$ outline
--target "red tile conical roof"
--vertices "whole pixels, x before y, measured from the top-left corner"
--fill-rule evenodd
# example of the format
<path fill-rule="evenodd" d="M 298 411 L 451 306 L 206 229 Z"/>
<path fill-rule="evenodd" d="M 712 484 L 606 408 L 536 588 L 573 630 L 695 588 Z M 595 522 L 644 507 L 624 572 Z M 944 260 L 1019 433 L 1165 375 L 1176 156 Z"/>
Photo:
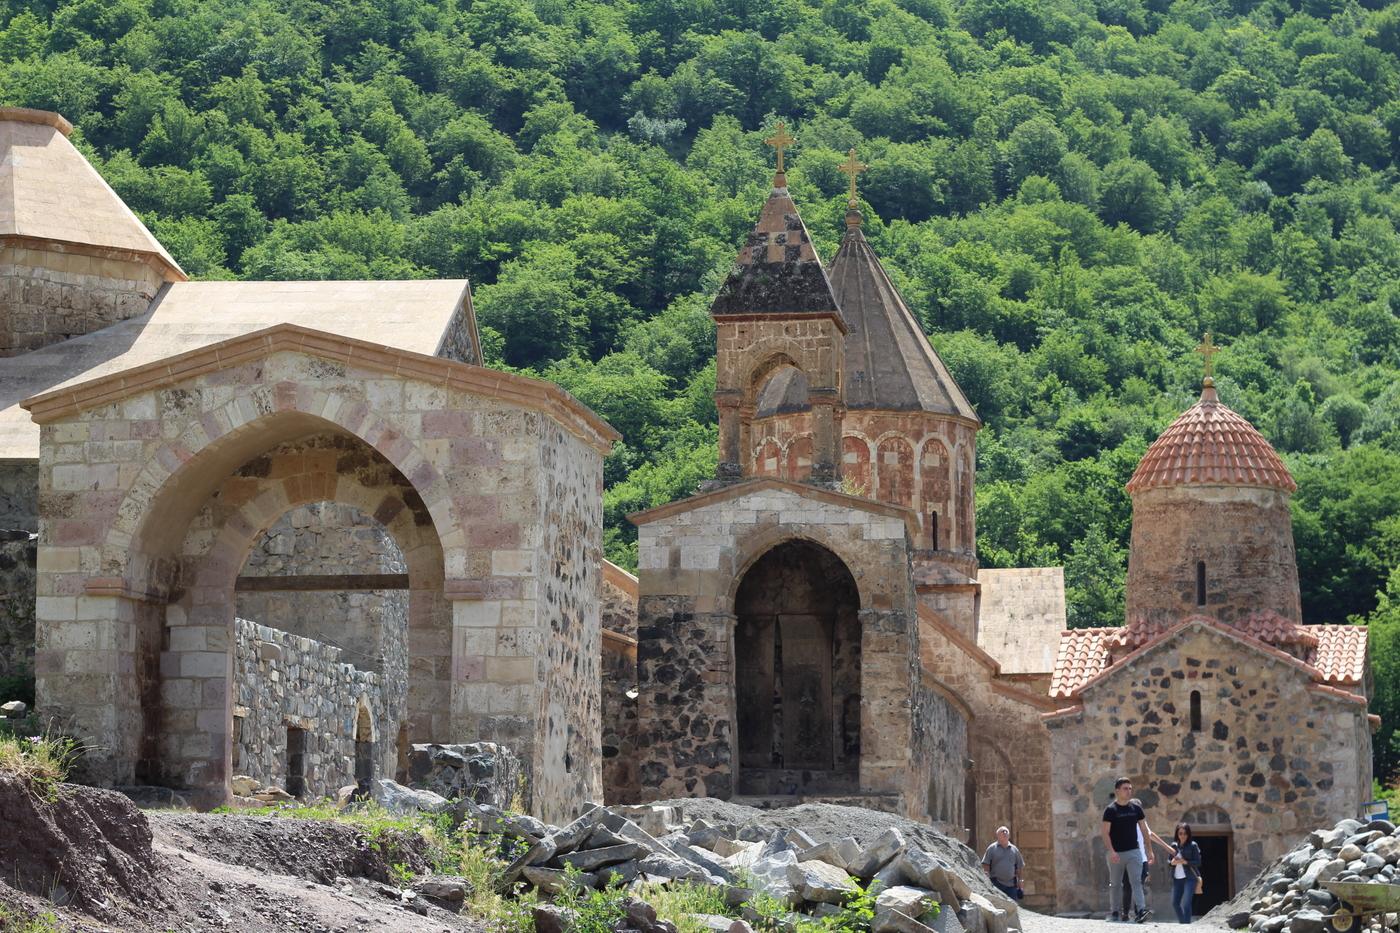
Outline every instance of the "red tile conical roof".
<path fill-rule="evenodd" d="M 1294 492 L 1296 484 L 1283 461 L 1265 438 L 1244 418 L 1220 402 L 1212 383 L 1208 378 L 1199 402 L 1177 418 L 1149 448 L 1126 487 L 1129 494 L 1145 489 L 1189 485 L 1236 485 L 1272 488 Z"/>

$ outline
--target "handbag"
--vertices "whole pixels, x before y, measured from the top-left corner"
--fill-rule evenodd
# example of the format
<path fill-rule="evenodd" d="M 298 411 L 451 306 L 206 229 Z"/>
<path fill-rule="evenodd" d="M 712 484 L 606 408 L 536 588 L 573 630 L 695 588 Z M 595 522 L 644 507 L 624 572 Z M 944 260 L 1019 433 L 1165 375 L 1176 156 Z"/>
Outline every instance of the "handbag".
<path fill-rule="evenodd" d="M 1200 895 L 1204 893 L 1203 877 L 1198 873 L 1196 873 L 1195 894 Z"/>

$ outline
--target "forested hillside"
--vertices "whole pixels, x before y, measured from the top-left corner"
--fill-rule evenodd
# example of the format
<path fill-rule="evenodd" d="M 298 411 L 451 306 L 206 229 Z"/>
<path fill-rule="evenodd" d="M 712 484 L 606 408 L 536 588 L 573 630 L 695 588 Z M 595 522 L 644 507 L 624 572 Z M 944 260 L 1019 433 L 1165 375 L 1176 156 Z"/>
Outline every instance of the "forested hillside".
<path fill-rule="evenodd" d="M 685 495 L 714 468 L 713 341 L 707 303 L 767 191 L 772 155 L 760 142 L 779 118 L 797 135 L 790 186 L 825 257 L 834 252 L 844 206 L 840 155 L 852 146 L 870 167 L 862 179 L 868 234 L 986 423 L 979 442 L 979 549 L 984 566 L 1065 564 L 1072 625 L 1120 622 L 1130 510 L 1122 487 L 1149 441 L 1196 396 L 1201 362 L 1191 351 L 1208 328 L 1226 348 L 1216 361 L 1221 394 L 1283 452 L 1299 483 L 1294 521 L 1308 620 L 1333 623 L 1374 613 L 1383 766 L 1400 704 L 1400 574 L 1400 280 L 1400 8 L 1335 0 L 964 0 L 325 0 L 76 0 L 61 4 L 8 2 L 0 35 L 0 90 L 5 102 L 61 111 L 78 126 L 73 138 L 195 278 L 470 277 L 491 361 L 552 378 L 607 417 L 626 437 L 607 464 L 608 555 L 628 565 L 635 549 L 625 513 Z"/>

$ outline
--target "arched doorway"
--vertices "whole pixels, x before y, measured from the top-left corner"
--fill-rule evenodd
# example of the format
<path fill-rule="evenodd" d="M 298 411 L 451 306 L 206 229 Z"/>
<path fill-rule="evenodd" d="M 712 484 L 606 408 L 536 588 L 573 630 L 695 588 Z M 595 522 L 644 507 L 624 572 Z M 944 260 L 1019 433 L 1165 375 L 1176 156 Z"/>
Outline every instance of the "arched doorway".
<path fill-rule="evenodd" d="M 784 795 L 806 793 L 853 793 L 858 789 L 861 736 L 861 633 L 858 590 L 848 568 L 833 552 L 807 541 L 795 540 L 777 545 L 756 561 L 743 577 L 735 597 L 735 673 L 739 759 L 738 791 L 746 795 Z"/>
<path fill-rule="evenodd" d="M 1234 843 L 1231 820 L 1227 812 L 1218 806 L 1204 806 L 1188 810 L 1180 821 L 1191 824 L 1193 837 L 1201 849 L 1203 893 L 1196 895 L 1193 904 L 1193 915 L 1204 915 L 1216 906 L 1229 900 L 1235 894 Z"/>

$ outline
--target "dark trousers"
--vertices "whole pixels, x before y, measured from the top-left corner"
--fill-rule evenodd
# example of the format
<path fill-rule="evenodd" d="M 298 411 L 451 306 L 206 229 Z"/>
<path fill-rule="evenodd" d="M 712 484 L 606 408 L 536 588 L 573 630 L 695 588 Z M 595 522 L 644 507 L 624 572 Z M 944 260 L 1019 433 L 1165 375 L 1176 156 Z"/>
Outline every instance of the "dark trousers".
<path fill-rule="evenodd" d="M 1006 885 L 993 878 L 991 881 L 1000 891 L 1008 897 L 1014 900 L 1019 900 L 1017 889 L 1014 885 Z"/>
<path fill-rule="evenodd" d="M 1133 917 L 1133 901 L 1128 867 L 1124 866 L 1122 873 L 1121 886 L 1123 891 L 1122 900 L 1122 912 L 1125 917 Z M 1141 869 L 1141 879 L 1144 896 L 1146 902 L 1147 890 L 1147 882 L 1149 871 L 1148 865 L 1144 862 Z"/>
<path fill-rule="evenodd" d="M 1187 924 L 1192 922 L 1193 910 L 1193 903 L 1196 882 L 1194 877 L 1189 872 L 1185 878 L 1173 878 L 1172 904 L 1180 923 Z"/>

